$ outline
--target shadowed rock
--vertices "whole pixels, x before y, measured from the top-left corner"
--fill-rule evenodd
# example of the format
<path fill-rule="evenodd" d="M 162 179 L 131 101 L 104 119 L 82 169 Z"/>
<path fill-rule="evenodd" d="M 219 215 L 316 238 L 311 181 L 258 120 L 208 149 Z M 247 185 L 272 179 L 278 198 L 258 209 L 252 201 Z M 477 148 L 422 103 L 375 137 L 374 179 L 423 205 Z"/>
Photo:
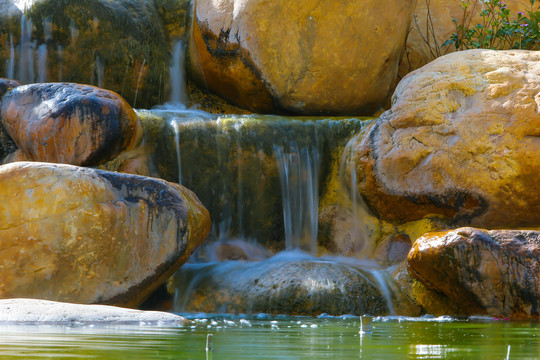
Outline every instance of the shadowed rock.
<path fill-rule="evenodd" d="M 502 230 L 487 231 L 471 228 L 462 228 L 446 232 L 428 233 L 416 241 L 408 257 L 408 266 L 410 273 L 428 288 L 443 293 L 456 303 L 468 314 L 486 314 L 499 317 L 526 318 L 540 318 L 540 231 Z"/>
<path fill-rule="evenodd" d="M 96 165 L 106 161 L 122 151 L 131 147 L 139 141 L 142 132 L 139 120 L 132 108 L 118 94 L 91 86 L 69 83 L 45 83 L 17 87 L 4 95 L 0 104 L 0 116 L 5 129 L 18 146 L 31 160 L 80 165 Z"/>
<path fill-rule="evenodd" d="M 28 162 L 19 162 L 0 166 L 0 213 L 5 214 L 0 219 L 0 297 L 27 297 L 81 303 L 96 303 L 137 306 L 187 260 L 192 252 L 207 236 L 210 228 L 209 214 L 192 192 L 178 185 L 156 179 L 65 165 Z"/>
<path fill-rule="evenodd" d="M 0 98 L 7 92 L 12 89 L 14 88 L 22 85 L 21 83 L 15 80 L 0 78 Z"/>
<path fill-rule="evenodd" d="M 357 164 L 358 192 L 362 194 L 371 210 L 381 218 L 392 222 L 408 222 L 436 215 L 457 224 L 494 228 L 507 227 L 512 228 L 540 226 L 540 188 L 537 183 L 540 170 L 540 119 L 538 89 L 540 85 L 540 53 L 532 51 L 506 51 L 472 50 L 444 56 L 410 74 L 400 82 L 393 97 L 393 107 L 380 117 L 366 136 L 353 138 L 351 145 L 356 149 L 350 161 Z"/>

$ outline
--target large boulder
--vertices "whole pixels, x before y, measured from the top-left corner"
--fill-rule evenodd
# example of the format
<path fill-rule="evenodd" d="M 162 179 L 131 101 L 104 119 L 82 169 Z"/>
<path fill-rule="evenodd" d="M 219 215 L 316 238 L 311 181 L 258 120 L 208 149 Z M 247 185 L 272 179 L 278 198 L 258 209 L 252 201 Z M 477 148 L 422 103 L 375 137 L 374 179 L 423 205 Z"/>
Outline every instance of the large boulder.
<path fill-rule="evenodd" d="M 189 53 L 191 73 L 196 80 L 232 102 L 256 112 L 270 112 L 283 111 L 304 114 L 324 113 L 341 114 L 371 114 L 383 104 L 389 94 L 397 73 L 397 69 L 404 47 L 416 0 L 362 1 L 348 1 L 344 0 L 324 2 L 311 0 L 292 1 L 197 0 L 195 4 L 193 26 L 189 46 Z"/>
<path fill-rule="evenodd" d="M 456 25 L 452 20 L 454 17 L 459 25 L 464 21 L 463 17 L 464 13 L 463 9 L 461 8 L 462 2 L 457 0 L 418 0 L 411 28 L 407 38 L 406 49 L 406 56 L 403 57 L 399 67 L 399 75 L 404 76 L 411 71 L 415 70 L 435 59 L 449 52 L 456 51 L 453 46 L 443 46 L 444 42 L 450 39 L 452 34 L 457 32 Z M 484 22 L 480 14 L 486 5 L 480 0 L 469 0 L 469 9 L 473 9 L 476 6 L 478 10 L 471 12 L 473 16 L 467 19 L 470 23 L 471 28 Z M 518 11 L 525 12 L 530 9 L 531 4 L 529 0 L 505 0 L 506 7 L 511 11 L 512 16 L 517 16 Z"/>
<path fill-rule="evenodd" d="M 471 228 L 462 228 L 445 232 L 429 233 L 418 239 L 408 257 L 408 266 L 412 275 L 430 289 L 443 293 L 460 306 L 468 314 L 486 314 L 499 317 L 526 318 L 540 318 L 540 231 L 499 230 L 487 231 Z"/>
<path fill-rule="evenodd" d="M 158 325 L 175 326 L 181 325 L 185 323 L 186 319 L 174 314 L 154 311 L 145 311 L 102 305 L 96 305 L 76 304 L 36 299 L 2 299 L 0 302 L 0 324 L 15 324 L 19 323 L 30 324 L 50 324 L 63 325 L 76 323 L 80 325 L 82 323 L 86 324 L 131 325 L 143 326 L 146 325 L 154 326 Z"/>
<path fill-rule="evenodd" d="M 4 214 L 0 219 L 0 298 L 19 297 L 37 298 L 80 303 L 95 303 L 137 306 L 187 260 L 192 252 L 208 235 L 210 227 L 209 215 L 193 193 L 179 185 L 156 179 L 66 165 L 30 162 L 18 162 L 0 166 L 0 213 Z"/>
<path fill-rule="evenodd" d="M 71 1 L 53 0 L 32 0 L 26 1 L 0 0 L 0 73 L 6 63 L 6 76 L 15 77 L 24 83 L 55 81 L 66 81 L 91 84 L 117 92 L 133 106 L 149 108 L 166 100 L 166 89 L 169 71 L 170 48 L 161 19 L 153 1 L 137 0 L 75 0 Z"/>
<path fill-rule="evenodd" d="M 140 123 L 137 116 L 129 104 L 116 93 L 91 86 L 68 83 L 44 83 L 20 86 L 8 92 L 0 101 L 0 118 L 4 127 L 15 142 L 30 160 L 71 164 L 76 165 L 95 165 L 105 162 L 122 151 L 134 146 L 140 139 L 142 132 Z"/>
<path fill-rule="evenodd" d="M 455 225 L 463 224 L 491 228 L 507 227 L 512 228 L 540 226 L 540 189 L 537 185 L 540 168 L 540 119 L 538 90 L 540 86 L 540 52 L 471 50 L 444 56 L 407 76 L 399 84 L 393 97 L 392 108 L 378 119 L 366 136 L 353 138 L 351 145 L 357 148 L 349 160 L 356 164 L 359 193 L 363 195 L 370 209 L 381 218 L 398 224 L 431 216 L 441 217 Z"/>

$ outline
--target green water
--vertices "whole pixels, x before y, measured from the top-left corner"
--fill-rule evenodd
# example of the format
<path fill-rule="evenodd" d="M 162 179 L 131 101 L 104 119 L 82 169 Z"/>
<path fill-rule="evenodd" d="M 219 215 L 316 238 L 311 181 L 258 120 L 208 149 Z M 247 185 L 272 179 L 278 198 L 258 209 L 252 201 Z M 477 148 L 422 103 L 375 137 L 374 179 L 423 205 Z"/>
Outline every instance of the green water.
<path fill-rule="evenodd" d="M 477 320 L 417 319 L 376 318 L 372 324 L 372 333 L 359 334 L 359 318 L 256 317 L 249 319 L 220 317 L 198 318 L 192 315 L 193 322 L 182 327 L 176 328 L 141 326 L 84 325 L 58 326 L 13 325 L 0 327 L 0 359 L 222 359 L 455 359 L 506 359 L 509 350 L 509 359 L 540 359 L 540 322 L 518 322 Z M 212 334 L 212 351 L 205 351 L 207 334 Z"/>

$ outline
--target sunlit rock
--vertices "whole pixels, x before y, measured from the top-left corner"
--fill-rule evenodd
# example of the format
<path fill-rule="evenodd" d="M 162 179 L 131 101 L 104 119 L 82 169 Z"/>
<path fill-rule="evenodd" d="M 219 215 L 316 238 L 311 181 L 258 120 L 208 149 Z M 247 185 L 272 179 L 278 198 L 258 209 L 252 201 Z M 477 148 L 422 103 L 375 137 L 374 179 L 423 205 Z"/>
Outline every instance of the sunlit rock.
<path fill-rule="evenodd" d="M 54 81 L 66 81 L 91 84 L 117 92 L 133 106 L 147 108 L 163 102 L 166 98 L 166 86 L 168 82 L 170 49 L 161 19 L 153 1 L 137 0 L 74 0 L 70 1 L 50 0 L 30 0 L 26 1 L 0 0 L 0 75 L 6 64 L 7 75 L 26 83 Z"/>
<path fill-rule="evenodd" d="M 444 56 L 410 74 L 400 82 L 394 95 L 392 108 L 381 116 L 366 136 L 353 138 L 351 145 L 356 149 L 351 158 L 357 167 L 358 192 L 363 195 L 371 211 L 382 219 L 400 223 L 421 219 L 427 216 L 439 216 L 454 224 L 464 224 L 491 228 L 540 226 L 540 188 L 537 183 L 540 170 L 540 119 L 538 90 L 540 86 L 540 53 L 531 51 L 510 51 L 472 50 Z"/>
<path fill-rule="evenodd" d="M 178 185 L 155 179 L 66 165 L 29 162 L 18 162 L 0 166 L 0 213 L 4 214 L 0 219 L 0 298 L 19 297 L 38 298 L 79 303 L 96 303 L 137 306 L 187 260 L 193 251 L 207 236 L 210 228 L 209 214 L 192 192 Z"/>
<path fill-rule="evenodd" d="M 120 325 L 118 324 L 149 325 L 162 325 L 175 326 L 182 325 L 186 320 L 180 316 L 171 313 L 152 311 L 145 311 L 102 305 L 88 305 L 32 299 L 2 299 L 0 302 L 0 323 L 6 324 L 18 323 L 33 324 L 67 324 L 82 323 Z"/>
<path fill-rule="evenodd" d="M 456 25 L 452 20 L 455 18 L 458 25 L 464 23 L 470 22 L 468 26 L 472 29 L 478 24 L 483 25 L 485 20 L 481 18 L 480 14 L 486 5 L 480 0 L 475 0 L 467 1 L 470 10 L 477 6 L 478 10 L 473 12 L 473 18 L 463 19 L 464 12 L 461 7 L 462 2 L 458 0 L 418 0 L 411 28 L 407 38 L 406 50 L 406 55 L 402 58 L 399 69 L 399 74 L 403 77 L 409 72 L 417 69 L 438 57 L 455 50 L 454 46 L 443 46 L 444 42 L 450 39 L 452 34 L 457 32 Z M 530 0 L 505 0 L 506 7 L 511 11 L 512 16 L 516 16 L 519 11 L 524 13 L 531 8 Z"/>
<path fill-rule="evenodd" d="M 540 318 L 540 231 L 500 230 L 487 231 L 471 228 L 461 228 L 453 231 L 428 233 L 416 241 L 408 257 L 409 272 L 428 288 L 443 293 L 459 305 L 469 314 L 486 314 L 499 317 L 526 318 Z"/>
<path fill-rule="evenodd" d="M 80 165 L 96 165 L 108 160 L 122 151 L 134 146 L 140 139 L 142 129 L 137 116 L 129 104 L 115 93 L 91 86 L 68 83 L 45 83 L 17 87 L 4 95 L 0 104 L 0 116 L 5 129 L 18 146 L 31 160 Z"/>
<path fill-rule="evenodd" d="M 202 86 L 207 87 L 229 100 L 252 111 L 267 113 L 283 111 L 304 114 L 353 114 L 370 115 L 383 104 L 395 79 L 415 5 L 416 0 L 368 1 L 330 1 L 326 2 L 307 0 L 297 1 L 227 0 L 221 1 L 199 0 L 194 3 L 193 31 L 190 38 L 189 55 L 192 75 Z"/>
<path fill-rule="evenodd" d="M 178 296 L 172 311 L 235 313 L 263 313 L 301 315 L 318 315 L 325 313 L 333 315 L 356 314 L 384 315 L 392 311 L 385 295 L 373 273 L 358 266 L 315 258 L 297 253 L 283 253 L 262 262 L 249 262 L 237 261 L 218 263 L 188 264 L 174 275 L 174 283 Z"/>

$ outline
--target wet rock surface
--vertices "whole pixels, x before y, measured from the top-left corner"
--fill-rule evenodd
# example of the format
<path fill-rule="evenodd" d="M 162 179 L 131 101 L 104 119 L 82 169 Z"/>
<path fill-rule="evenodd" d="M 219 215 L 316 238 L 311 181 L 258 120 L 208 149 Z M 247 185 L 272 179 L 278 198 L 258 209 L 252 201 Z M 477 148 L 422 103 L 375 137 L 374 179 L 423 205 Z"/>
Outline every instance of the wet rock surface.
<path fill-rule="evenodd" d="M 414 9 L 415 1 L 355 2 L 348 1 L 326 2 L 307 0 L 292 2 L 283 0 L 270 2 L 258 0 L 252 1 L 230 0 L 221 1 L 199 0 L 194 5 L 193 31 L 190 38 L 189 53 L 191 72 L 197 81 L 227 99 L 252 111 L 265 113 L 288 112 L 303 114 L 350 114 L 371 115 L 384 103 L 393 84 Z"/>
<path fill-rule="evenodd" d="M 380 218 L 395 222 L 407 222 L 434 215 L 444 218 L 451 223 L 493 228 L 520 228 L 540 225 L 540 196 L 537 175 L 540 170 L 539 152 L 540 120 L 538 90 L 540 86 L 540 53 L 532 51 L 507 51 L 471 50 L 444 56 L 410 74 L 401 81 L 394 94 L 392 108 L 379 118 L 367 135 L 351 140 L 356 150 L 350 160 L 357 165 L 358 190 L 364 197 L 370 209 Z"/>
<path fill-rule="evenodd" d="M 262 313 L 300 315 L 318 315 L 324 313 L 333 315 L 352 314 L 360 315 L 364 314 L 381 315 L 389 313 L 386 301 L 378 288 L 377 282 L 370 273 L 354 266 L 330 261 L 326 261 L 307 256 L 302 258 L 290 253 L 283 253 L 262 262 L 248 263 L 237 261 L 209 264 L 191 264 L 175 274 L 174 283 L 182 297 L 177 299 L 174 311 L 232 313 Z"/>
<path fill-rule="evenodd" d="M 66 165 L 29 162 L 19 162 L 0 166 L 0 213 L 5 214 L 0 220 L 0 298 L 23 297 L 82 303 L 97 303 L 127 306 L 137 306 L 187 260 L 195 248 L 207 237 L 210 227 L 209 215 L 193 193 L 177 184 L 171 184 L 162 180 Z"/>
<path fill-rule="evenodd" d="M 408 266 L 410 273 L 428 288 L 442 293 L 459 305 L 464 312 L 470 315 L 483 314 L 499 317 L 524 318 L 540 318 L 540 275 L 540 232 L 521 230 L 496 230 L 488 231 L 471 228 L 462 228 L 445 232 L 428 233 L 416 241 L 408 257 Z"/>
<path fill-rule="evenodd" d="M 22 85 L 21 83 L 15 80 L 10 79 L 0 78 L 0 98 L 8 91 L 14 88 Z"/>
<path fill-rule="evenodd" d="M 177 315 L 163 312 L 135 310 L 103 305 L 87 305 L 32 299 L 2 299 L 0 302 L 0 323 L 5 324 L 19 323 L 30 324 L 78 324 L 82 323 L 119 325 L 122 324 L 145 325 L 161 325 L 176 326 L 184 323 L 185 319 Z"/>
<path fill-rule="evenodd" d="M 122 151 L 134 146 L 139 141 L 142 132 L 140 123 L 137 116 L 129 104 L 116 93 L 91 86 L 69 83 L 47 83 L 21 86 L 7 92 L 0 103 L 0 115 L 4 128 L 18 146 L 31 160 L 80 165 L 96 165 L 108 160 Z"/>

